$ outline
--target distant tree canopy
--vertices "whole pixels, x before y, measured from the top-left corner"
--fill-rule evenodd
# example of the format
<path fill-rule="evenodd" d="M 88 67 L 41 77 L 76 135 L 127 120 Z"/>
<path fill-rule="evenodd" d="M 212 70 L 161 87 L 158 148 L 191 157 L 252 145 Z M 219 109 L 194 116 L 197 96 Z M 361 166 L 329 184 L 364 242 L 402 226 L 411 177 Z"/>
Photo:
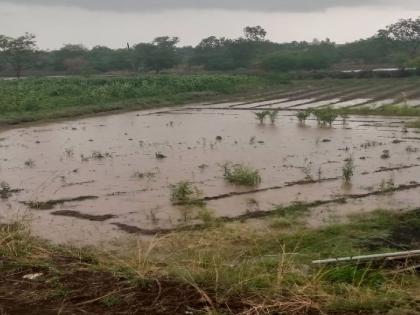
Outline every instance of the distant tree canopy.
<path fill-rule="evenodd" d="M 0 46 L 1 56 L 5 63 L 7 63 L 13 70 L 17 78 L 21 77 L 24 69 L 31 66 L 34 62 L 34 57 L 36 52 L 36 48 L 35 35 L 27 33 L 17 38 L 13 38 L 2 35 L 0 35 Z"/>
<path fill-rule="evenodd" d="M 387 67 L 420 66 L 420 18 L 401 20 L 380 30 L 373 37 L 345 44 L 336 44 L 328 39 L 322 40 L 315 39 L 311 42 L 276 43 L 266 39 L 267 33 L 262 26 L 248 26 L 243 29 L 243 36 L 235 39 L 212 36 L 205 38 L 195 47 L 188 46 L 180 47 L 178 37 L 159 36 L 149 43 L 140 43 L 117 49 L 113 49 L 103 46 L 96 46 L 90 49 L 78 44 L 67 44 L 58 50 L 48 51 L 37 50 L 35 36 L 27 33 L 17 39 L 0 35 L 0 75 L 15 75 L 20 77 L 24 71 L 35 74 L 80 74 L 121 72 L 138 73 L 172 71 L 259 71 L 284 72 L 373 67 Z"/>
<path fill-rule="evenodd" d="M 420 17 L 416 19 L 402 19 L 396 23 L 388 26 L 385 29 L 379 30 L 377 35 L 378 37 L 400 42 L 404 44 L 411 50 L 411 54 L 414 55 L 417 53 L 420 46 Z"/>

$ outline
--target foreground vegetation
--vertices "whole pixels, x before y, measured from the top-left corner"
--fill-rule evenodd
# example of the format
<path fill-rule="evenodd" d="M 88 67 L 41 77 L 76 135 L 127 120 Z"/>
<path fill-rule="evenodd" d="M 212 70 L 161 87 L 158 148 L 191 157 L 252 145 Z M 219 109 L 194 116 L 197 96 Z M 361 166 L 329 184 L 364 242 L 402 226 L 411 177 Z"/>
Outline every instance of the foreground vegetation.
<path fill-rule="evenodd" d="M 230 95 L 241 92 L 248 91 L 256 92 L 272 82 L 255 76 L 230 75 L 187 75 L 181 76 L 169 75 L 155 76 L 151 75 L 139 77 L 112 77 L 108 78 L 94 77 L 52 78 L 39 78 L 10 81 L 0 81 L 0 122 L 19 122 L 61 117 L 72 117 L 78 115 L 122 109 L 144 109 L 154 107 L 171 106 L 205 99 L 207 101 L 222 95 Z"/>
<path fill-rule="evenodd" d="M 35 308 L 41 314 L 72 314 L 76 313 L 107 314 L 234 314 L 420 314 L 420 277 L 407 261 L 405 265 L 374 263 L 359 265 L 355 263 L 315 267 L 310 263 L 313 259 L 414 249 L 420 247 L 420 210 L 402 214 L 380 211 L 367 215 L 353 217 L 349 223 L 331 226 L 316 230 L 306 228 L 298 219 L 308 210 L 303 204 L 287 208 L 279 208 L 274 216 L 268 217 L 262 223 L 267 227 L 255 229 L 250 223 L 209 224 L 205 230 L 179 232 L 145 242 L 132 241 L 118 244 L 119 251 L 104 251 L 53 246 L 34 238 L 20 225 L 2 226 L 0 230 L 0 304 L 6 313 L 25 314 L 24 310 Z"/>

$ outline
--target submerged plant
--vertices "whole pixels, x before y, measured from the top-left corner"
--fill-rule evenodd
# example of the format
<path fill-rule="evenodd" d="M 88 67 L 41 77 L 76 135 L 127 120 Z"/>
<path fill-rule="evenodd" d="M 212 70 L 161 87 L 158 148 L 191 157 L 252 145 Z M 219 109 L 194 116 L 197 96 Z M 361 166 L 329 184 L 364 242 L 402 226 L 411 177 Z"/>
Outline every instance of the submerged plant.
<path fill-rule="evenodd" d="M 260 123 L 261 124 L 263 124 L 267 115 L 269 115 L 270 111 L 259 111 L 261 112 L 256 112 L 254 113 L 256 118 Z"/>
<path fill-rule="evenodd" d="M 300 124 L 304 125 L 305 124 L 307 119 L 310 117 L 311 113 L 309 110 L 304 110 L 306 111 L 299 111 L 296 115 L 296 116 L 298 119 Z"/>
<path fill-rule="evenodd" d="M 4 181 L 0 183 L 0 198 L 5 199 L 7 199 L 9 196 L 10 191 L 11 193 L 11 188 L 9 184 L 6 182 Z"/>
<path fill-rule="evenodd" d="M 327 125 L 332 126 L 332 125 L 336 119 L 337 119 L 338 115 L 337 111 L 330 107 L 325 107 L 327 108 L 317 109 L 312 112 L 315 116 L 317 120 L 319 125 L 325 126 Z"/>
<path fill-rule="evenodd" d="M 269 116 L 271 124 L 275 124 L 278 117 L 279 111 L 277 110 L 271 110 L 273 111 L 268 111 L 267 114 Z"/>
<path fill-rule="evenodd" d="M 29 159 L 24 162 L 24 163 L 26 167 L 33 168 L 35 165 L 35 161 L 31 159 Z"/>
<path fill-rule="evenodd" d="M 176 205 L 193 206 L 193 205 L 198 206 L 202 206 L 205 204 L 202 198 L 202 192 L 197 188 L 190 182 L 186 181 L 182 181 L 174 185 L 171 185 L 171 200 L 172 204 Z"/>
<path fill-rule="evenodd" d="M 229 182 L 237 185 L 250 186 L 255 186 L 261 183 L 262 180 L 258 170 L 245 166 L 241 164 L 233 164 L 228 163 L 224 165 L 224 176 L 225 180 Z"/>
<path fill-rule="evenodd" d="M 346 183 L 350 183 L 352 178 L 354 174 L 355 164 L 354 166 L 354 161 L 352 157 L 351 157 L 347 159 L 344 166 L 343 165 L 342 171 L 343 177 Z"/>

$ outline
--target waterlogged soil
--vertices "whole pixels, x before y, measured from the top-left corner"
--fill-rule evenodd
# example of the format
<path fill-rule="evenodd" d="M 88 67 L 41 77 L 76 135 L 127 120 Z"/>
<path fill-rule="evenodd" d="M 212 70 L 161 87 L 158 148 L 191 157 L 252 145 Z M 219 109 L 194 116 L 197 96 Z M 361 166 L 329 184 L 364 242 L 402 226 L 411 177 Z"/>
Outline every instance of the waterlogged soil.
<path fill-rule="evenodd" d="M 190 106 L 174 110 L 132 112 L 11 129 L 0 133 L 0 179 L 10 185 L 10 192 L 2 194 L 0 201 L 0 223 L 25 218 L 30 223 L 34 234 L 60 243 L 97 244 L 131 233 L 147 236 L 187 225 L 200 223 L 200 208 L 173 206 L 170 200 L 170 186 L 182 180 L 191 181 L 200 190 L 210 212 L 217 217 L 236 218 L 248 213 L 272 210 L 275 206 L 287 206 L 296 202 L 327 201 L 321 206 L 314 208 L 308 222 L 316 227 L 334 218 L 360 211 L 371 211 L 378 208 L 413 209 L 420 205 L 420 135 L 414 130 L 406 131 L 403 127 L 408 118 L 350 117 L 345 124 L 340 119 L 331 127 L 320 128 L 314 120 L 308 120 L 305 125 L 298 124 L 293 111 L 281 111 L 276 124 L 260 123 L 255 119 L 252 108 L 274 103 L 294 105 L 311 102 L 307 99 L 288 101 L 273 96 L 268 100 L 244 105 L 242 110 L 236 110 L 238 103 L 230 103 Z M 228 184 L 223 177 L 223 166 L 226 162 L 243 163 L 259 170 L 263 181 L 259 186 L 250 188 Z M 350 184 L 343 184 L 342 167 L 351 156 L 355 161 L 354 175 Z M 341 198 L 347 199 L 345 204 L 333 202 Z"/>

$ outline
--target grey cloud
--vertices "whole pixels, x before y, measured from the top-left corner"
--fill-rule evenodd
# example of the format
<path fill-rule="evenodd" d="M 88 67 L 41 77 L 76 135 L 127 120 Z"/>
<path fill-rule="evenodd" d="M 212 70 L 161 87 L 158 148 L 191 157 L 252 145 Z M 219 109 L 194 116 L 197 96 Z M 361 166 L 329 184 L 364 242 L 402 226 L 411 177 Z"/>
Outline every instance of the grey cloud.
<path fill-rule="evenodd" d="M 267 12 L 273 11 L 278 12 L 307 12 L 324 10 L 329 8 L 342 7 L 365 6 L 393 6 L 401 8 L 416 9 L 420 9 L 420 0 L 0 0 L 0 3 L 7 3 L 31 5 L 64 6 L 70 6 L 93 10 L 101 10 L 127 12 L 133 11 L 140 12 L 158 11 L 180 9 L 215 9 L 238 10 L 247 10 Z"/>

